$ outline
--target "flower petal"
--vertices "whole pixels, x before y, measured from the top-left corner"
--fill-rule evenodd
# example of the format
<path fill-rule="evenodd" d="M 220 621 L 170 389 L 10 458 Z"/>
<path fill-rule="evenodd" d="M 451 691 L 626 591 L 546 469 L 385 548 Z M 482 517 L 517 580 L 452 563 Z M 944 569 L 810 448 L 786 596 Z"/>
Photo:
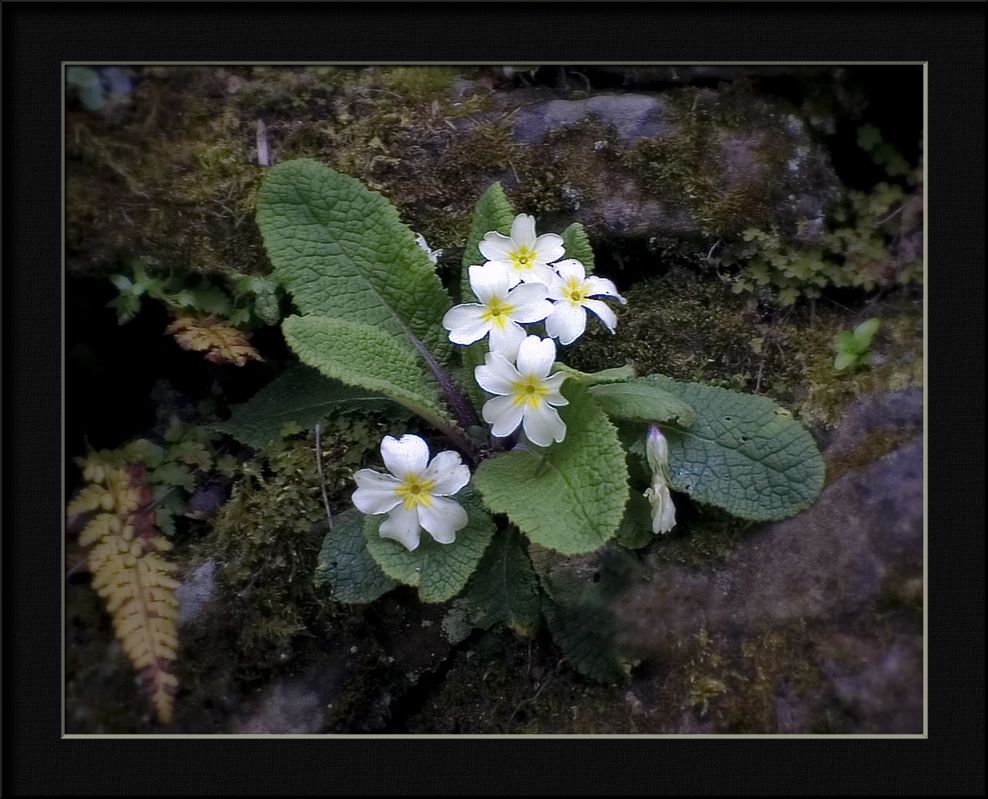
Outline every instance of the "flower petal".
<path fill-rule="evenodd" d="M 546 333 L 550 336 L 558 339 L 561 344 L 568 345 L 581 336 L 585 330 L 586 324 L 586 312 L 583 307 L 573 305 L 569 302 L 564 300 L 556 303 L 552 313 L 546 318 Z"/>
<path fill-rule="evenodd" d="M 514 247 L 524 246 L 531 249 L 535 248 L 536 241 L 535 224 L 535 220 L 533 216 L 524 214 L 518 214 L 512 223 L 510 237 L 513 243 Z"/>
<path fill-rule="evenodd" d="M 372 515 L 386 513 L 396 506 L 402 499 L 394 492 L 400 483 L 394 476 L 387 475 L 368 469 L 361 469 L 354 474 L 354 479 L 358 487 L 353 493 L 352 498 L 354 506 L 363 513 Z"/>
<path fill-rule="evenodd" d="M 560 389 L 567 376 L 564 372 L 558 372 L 542 380 L 544 384 L 550 391 L 545 398 L 545 402 L 551 405 L 558 406 L 568 405 L 569 401 L 560 393 Z"/>
<path fill-rule="evenodd" d="M 524 433 L 532 443 L 543 447 L 551 445 L 553 441 L 560 442 L 565 438 L 566 426 L 555 409 L 546 404 L 544 404 L 536 408 L 525 408 L 523 422 Z"/>
<path fill-rule="evenodd" d="M 401 503 L 389 513 L 388 518 L 379 526 L 379 535 L 383 538 L 388 538 L 398 541 L 410 551 L 415 550 L 420 542 L 420 527 L 418 515 L 415 508 L 409 509 Z"/>
<path fill-rule="evenodd" d="M 602 301 L 598 300 L 585 300 L 584 307 L 596 314 L 601 320 L 611 333 L 614 333 L 617 323 L 617 317 L 614 311 Z"/>
<path fill-rule="evenodd" d="M 428 446 L 422 438 L 407 433 L 399 439 L 389 436 L 385 436 L 381 444 L 381 450 L 384 462 L 389 471 L 399 479 L 403 479 L 410 473 L 419 474 L 424 471 L 428 463 L 429 455 Z"/>
<path fill-rule="evenodd" d="M 453 343 L 465 345 L 473 343 L 484 337 L 489 331 L 491 326 L 489 322 L 483 320 L 484 307 L 480 304 L 470 303 L 455 306 L 447 311 L 442 320 L 442 325 L 449 333 L 449 338 Z"/>
<path fill-rule="evenodd" d="M 550 288 L 558 279 L 558 275 L 550 266 L 537 262 L 532 264 L 531 268 L 525 272 L 516 272 L 523 277 L 525 283 L 540 283 Z"/>
<path fill-rule="evenodd" d="M 435 456 L 423 474 L 424 479 L 433 481 L 434 485 L 430 491 L 431 495 L 447 496 L 455 494 L 465 486 L 470 480 L 470 472 L 468 467 L 462 463 L 461 456 L 456 451 L 442 451 Z"/>
<path fill-rule="evenodd" d="M 537 237 L 533 249 L 535 250 L 538 262 L 548 264 L 563 258 L 565 251 L 562 237 L 556 234 L 549 233 Z"/>
<path fill-rule="evenodd" d="M 419 524 L 438 542 L 444 544 L 452 543 L 455 539 L 456 531 L 467 525 L 468 517 L 466 511 L 455 501 L 439 497 L 433 497 L 431 505 L 419 505 L 417 511 Z"/>
<path fill-rule="evenodd" d="M 550 338 L 543 339 L 536 336 L 528 336 L 522 342 L 519 348 L 517 359 L 517 370 L 521 376 L 532 374 L 538 377 L 542 378 L 547 376 L 555 360 L 556 350 L 555 342 Z"/>
<path fill-rule="evenodd" d="M 470 265 L 469 270 L 469 277 L 471 289 L 481 303 L 486 303 L 494 296 L 504 298 L 510 285 L 510 279 L 507 268 L 503 263 L 493 260 L 483 265 Z"/>
<path fill-rule="evenodd" d="M 619 294 L 614 283 L 609 279 L 592 276 L 584 281 L 590 285 L 590 296 L 610 296 L 619 300 L 622 304 L 626 304 L 627 300 Z"/>
<path fill-rule="evenodd" d="M 580 282 L 584 282 L 586 277 L 585 267 L 579 260 L 571 258 L 557 262 L 553 265 L 560 277 L 564 285 L 570 278 L 574 278 Z"/>
<path fill-rule="evenodd" d="M 517 370 L 505 356 L 494 352 L 489 352 L 485 358 L 485 364 L 475 367 L 475 379 L 482 389 L 492 394 L 510 394 L 512 390 L 511 384 L 521 378 Z"/>
<path fill-rule="evenodd" d="M 515 322 L 510 321 L 502 327 L 492 325 L 490 331 L 490 351 L 502 355 L 507 359 L 512 360 L 516 358 L 519 346 L 526 336 L 525 329 Z"/>
<path fill-rule="evenodd" d="M 485 421 L 492 425 L 492 434 L 497 437 L 506 437 L 515 431 L 522 420 L 524 406 L 514 402 L 513 396 L 499 396 L 487 401 L 482 408 L 482 415 Z"/>
<path fill-rule="evenodd" d="M 510 261 L 509 255 L 514 249 L 514 244 L 510 238 L 495 231 L 492 231 L 485 234 L 484 239 L 478 243 L 478 248 L 482 255 L 490 261 Z"/>

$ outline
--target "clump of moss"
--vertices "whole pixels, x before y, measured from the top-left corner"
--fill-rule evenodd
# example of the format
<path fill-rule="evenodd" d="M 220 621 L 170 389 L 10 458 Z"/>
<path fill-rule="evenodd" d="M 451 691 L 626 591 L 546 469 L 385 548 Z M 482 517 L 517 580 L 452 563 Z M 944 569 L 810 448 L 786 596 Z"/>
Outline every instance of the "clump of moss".
<path fill-rule="evenodd" d="M 353 469 L 369 459 L 385 433 L 396 431 L 396 425 L 372 418 L 352 418 L 329 420 L 322 438 L 323 482 L 317 471 L 313 433 L 286 441 L 242 465 L 243 478 L 235 485 L 229 501 L 218 511 L 209 536 L 192 550 L 188 559 L 193 565 L 211 559 L 218 563 L 214 598 L 185 638 L 188 650 L 197 654 L 185 659 L 185 666 L 195 673 L 190 690 L 209 677 L 209 666 L 215 658 L 233 662 L 236 681 L 252 682 L 293 660 L 297 649 L 334 611 L 334 605 L 314 587 L 312 578 L 327 523 L 321 492 L 325 487 L 331 510 L 349 506 Z"/>
<path fill-rule="evenodd" d="M 882 326 L 876 337 L 870 363 L 854 370 L 838 371 L 833 368 L 835 337 L 856 319 L 856 313 L 832 303 L 805 304 L 783 311 L 759 303 L 754 297 L 735 294 L 729 284 L 683 268 L 673 268 L 664 277 L 638 284 L 626 293 L 628 305 L 619 310 L 618 335 L 612 335 L 594 324 L 566 356 L 574 367 L 590 372 L 627 362 L 634 363 L 639 374 L 662 373 L 679 380 L 706 383 L 746 392 L 767 394 L 809 421 L 834 426 L 851 402 L 866 394 L 923 385 L 922 302 L 913 291 L 901 291 L 873 299 L 861 315 L 881 318 Z"/>

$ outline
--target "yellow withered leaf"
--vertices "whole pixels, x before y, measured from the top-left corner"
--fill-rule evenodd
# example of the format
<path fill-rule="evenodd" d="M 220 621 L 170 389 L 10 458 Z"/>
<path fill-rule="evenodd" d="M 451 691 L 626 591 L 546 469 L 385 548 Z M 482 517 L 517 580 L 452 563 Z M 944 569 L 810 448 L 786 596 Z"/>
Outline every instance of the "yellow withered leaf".
<path fill-rule="evenodd" d="M 249 360 L 264 360 L 250 343 L 249 334 L 230 326 L 218 317 L 212 316 L 203 317 L 179 316 L 166 329 L 166 333 L 170 334 L 183 349 L 204 352 L 207 360 L 214 363 L 232 363 L 242 367 Z"/>

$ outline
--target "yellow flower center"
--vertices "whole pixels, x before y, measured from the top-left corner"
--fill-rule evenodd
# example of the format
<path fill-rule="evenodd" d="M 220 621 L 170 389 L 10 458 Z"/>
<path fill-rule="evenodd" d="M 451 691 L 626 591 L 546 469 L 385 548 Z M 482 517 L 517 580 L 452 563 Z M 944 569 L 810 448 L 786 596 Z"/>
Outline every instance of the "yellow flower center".
<path fill-rule="evenodd" d="M 533 375 L 528 375 L 518 380 L 513 382 L 511 387 L 514 405 L 525 405 L 534 409 L 540 407 L 549 392 L 548 388 L 543 382 Z"/>
<path fill-rule="evenodd" d="M 489 322 L 501 329 L 510 321 L 510 315 L 514 310 L 513 306 L 505 302 L 500 298 L 495 296 L 489 300 L 482 314 L 482 321 Z"/>
<path fill-rule="evenodd" d="M 509 256 L 515 269 L 521 271 L 531 270 L 536 260 L 536 255 L 535 251 L 525 246 L 520 246 L 519 248 L 511 252 Z"/>
<path fill-rule="evenodd" d="M 570 277 L 567 282 L 562 292 L 564 297 L 574 306 L 582 306 L 590 294 L 590 286 L 585 283 L 581 283 L 576 277 Z"/>
<path fill-rule="evenodd" d="M 410 510 L 420 505 L 427 507 L 431 506 L 432 502 L 431 490 L 435 487 L 435 482 L 410 473 L 395 490 L 397 495 L 402 498 L 405 508 Z"/>

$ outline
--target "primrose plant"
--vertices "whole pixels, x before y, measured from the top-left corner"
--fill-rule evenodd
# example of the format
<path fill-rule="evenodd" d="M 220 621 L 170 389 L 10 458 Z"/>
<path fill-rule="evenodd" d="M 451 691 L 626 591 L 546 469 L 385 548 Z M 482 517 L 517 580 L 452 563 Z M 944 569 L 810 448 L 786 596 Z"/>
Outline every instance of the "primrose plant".
<path fill-rule="evenodd" d="M 296 160 L 270 168 L 259 194 L 257 220 L 277 279 L 290 295 L 297 313 L 282 322 L 284 337 L 301 362 L 234 411 L 222 429 L 257 447 L 274 439 L 287 420 L 304 430 L 334 412 L 395 406 L 420 418 L 419 435 L 386 436 L 379 447 L 383 466 L 357 470 L 351 509 L 334 508 L 315 577 L 339 602 L 368 603 L 402 583 L 415 588 L 422 602 L 450 602 L 444 629 L 456 641 L 474 629 L 503 624 L 520 636 L 533 636 L 545 625 L 569 662 L 589 677 L 607 681 L 622 680 L 627 666 L 613 646 L 614 620 L 607 609 L 608 579 L 582 581 L 562 566 L 573 556 L 627 552 L 676 527 L 676 494 L 749 520 L 779 520 L 811 506 L 822 487 L 824 468 L 814 441 L 790 413 L 767 399 L 653 374 L 638 376 L 631 364 L 587 374 L 565 365 L 565 351 L 593 324 L 619 335 L 615 305 L 625 303 L 612 281 L 594 274 L 594 257 L 585 230 L 575 222 L 561 233 L 537 232 L 533 217 L 515 213 L 500 185 L 494 184 L 478 199 L 466 243 L 459 286 L 443 286 L 431 248 L 404 225 L 385 197 L 312 160 Z"/>

